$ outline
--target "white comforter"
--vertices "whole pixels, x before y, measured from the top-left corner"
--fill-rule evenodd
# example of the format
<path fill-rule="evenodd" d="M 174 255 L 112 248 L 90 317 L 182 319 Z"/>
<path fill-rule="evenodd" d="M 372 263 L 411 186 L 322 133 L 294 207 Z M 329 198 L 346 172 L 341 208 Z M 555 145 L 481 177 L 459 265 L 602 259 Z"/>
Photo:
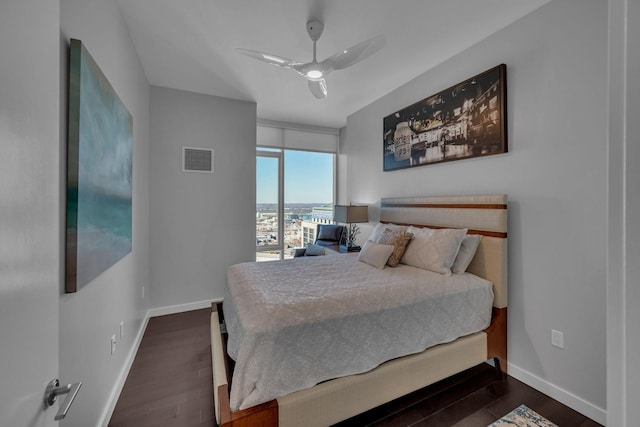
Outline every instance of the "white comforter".
<path fill-rule="evenodd" d="M 282 261 L 240 264 L 229 267 L 223 307 L 228 334 L 228 353 L 236 362 L 232 380 L 230 404 L 233 411 L 247 408 L 337 377 L 366 372 L 391 359 L 422 351 L 431 346 L 450 341 L 486 328 L 490 323 L 493 295 L 491 283 L 471 274 L 445 276 L 405 265 L 380 270 L 358 261 L 356 254 L 298 258 Z"/>

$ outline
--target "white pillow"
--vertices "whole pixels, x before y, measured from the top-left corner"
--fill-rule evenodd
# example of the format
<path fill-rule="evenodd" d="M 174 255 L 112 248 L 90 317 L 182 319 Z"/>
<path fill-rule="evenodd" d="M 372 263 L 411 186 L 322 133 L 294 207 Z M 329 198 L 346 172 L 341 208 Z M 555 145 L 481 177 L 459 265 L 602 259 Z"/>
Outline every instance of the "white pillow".
<path fill-rule="evenodd" d="M 462 241 L 460 248 L 451 269 L 454 274 L 461 274 L 465 272 L 473 259 L 483 235 L 473 234 L 467 234 Z"/>
<path fill-rule="evenodd" d="M 368 240 L 363 246 L 358 256 L 358 260 L 375 267 L 381 269 L 385 266 L 389 257 L 394 249 L 394 245 L 381 244 Z"/>
<path fill-rule="evenodd" d="M 449 276 L 451 273 L 451 268 L 467 231 L 467 229 L 441 229 L 419 228 L 410 226 L 406 232 L 413 233 L 414 237 L 407 247 L 401 261 L 402 263 L 423 269 L 432 271 Z"/>
<path fill-rule="evenodd" d="M 389 229 L 393 231 L 403 231 L 401 232 L 407 231 L 408 226 L 404 226 L 398 225 L 391 223 L 384 223 L 378 222 L 374 228 L 370 236 L 369 235 L 369 240 L 377 242 L 386 229 Z"/>

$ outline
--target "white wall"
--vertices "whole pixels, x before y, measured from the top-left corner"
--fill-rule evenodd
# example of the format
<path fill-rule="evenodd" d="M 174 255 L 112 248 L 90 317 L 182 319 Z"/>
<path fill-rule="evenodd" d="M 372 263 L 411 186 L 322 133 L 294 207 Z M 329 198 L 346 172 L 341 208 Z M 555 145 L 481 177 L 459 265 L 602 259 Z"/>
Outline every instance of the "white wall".
<path fill-rule="evenodd" d="M 149 147 L 149 87 L 116 2 L 101 0 L 61 0 L 61 67 L 64 80 L 61 85 L 62 104 L 60 114 L 61 127 L 66 130 L 66 105 L 68 46 L 69 37 L 82 41 L 133 117 L 133 221 L 132 252 L 75 294 L 62 294 L 60 301 L 60 373 L 63 380 L 85 382 L 67 418 L 61 425 L 82 427 L 98 425 L 104 415 L 122 369 L 126 366 L 127 356 L 134 346 L 136 336 L 141 330 L 149 302 L 141 298 L 141 286 L 148 287 L 149 245 L 148 239 L 149 173 L 148 151 Z M 125 321 L 124 340 L 118 340 L 116 354 L 110 355 L 110 336 L 119 334 L 120 321 Z M 66 152 L 66 137 L 63 131 L 62 150 Z M 59 170 L 64 184 L 65 166 Z M 64 213 L 63 203 L 60 210 Z"/>
<path fill-rule="evenodd" d="M 604 422 L 606 402 L 606 323 L 607 131 L 607 3 L 599 0 L 581 1 L 577 14 L 575 0 L 555 0 L 469 49 L 427 72 L 349 117 L 340 149 L 347 156 L 347 194 L 338 200 L 376 204 L 382 196 L 505 193 L 509 196 L 509 373 L 554 396 L 600 422 Z M 501 63 L 507 64 L 508 133 L 510 153 L 383 173 L 381 124 L 383 117 Z M 564 332 L 565 350 L 550 346 L 551 328 Z"/>
<path fill-rule="evenodd" d="M 41 427 L 54 425 L 55 409 L 44 410 L 42 398 L 47 382 L 58 376 L 58 301 L 60 252 L 59 176 L 60 161 L 58 140 L 59 126 L 58 120 L 59 80 L 58 53 L 59 1 L 39 0 L 2 0 L 0 6 L 0 174 L 0 427 L 25 425 Z"/>
<path fill-rule="evenodd" d="M 151 303 L 153 307 L 164 307 L 222 298 L 227 266 L 235 263 L 255 260 L 255 188 L 256 104 L 247 102 L 157 87 L 151 87 L 150 159 L 151 177 L 150 191 Z M 214 149 L 214 174 L 182 172 L 182 146 Z"/>

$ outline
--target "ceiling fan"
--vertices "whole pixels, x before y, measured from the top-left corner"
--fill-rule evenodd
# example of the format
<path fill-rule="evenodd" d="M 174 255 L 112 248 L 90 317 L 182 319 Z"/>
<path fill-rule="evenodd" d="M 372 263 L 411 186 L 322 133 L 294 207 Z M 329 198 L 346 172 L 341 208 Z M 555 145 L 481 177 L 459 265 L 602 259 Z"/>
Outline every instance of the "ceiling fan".
<path fill-rule="evenodd" d="M 373 38 L 341 51 L 320 62 L 316 58 L 316 44 L 324 29 L 323 23 L 318 21 L 309 21 L 306 26 L 307 32 L 313 42 L 313 60 L 307 63 L 297 62 L 290 59 L 262 52 L 238 48 L 236 50 L 240 53 L 276 66 L 291 69 L 307 79 L 310 91 L 316 98 L 321 99 L 327 97 L 327 86 L 325 78 L 332 71 L 346 68 L 368 57 L 383 47 L 385 43 L 385 37 L 381 35 Z"/>

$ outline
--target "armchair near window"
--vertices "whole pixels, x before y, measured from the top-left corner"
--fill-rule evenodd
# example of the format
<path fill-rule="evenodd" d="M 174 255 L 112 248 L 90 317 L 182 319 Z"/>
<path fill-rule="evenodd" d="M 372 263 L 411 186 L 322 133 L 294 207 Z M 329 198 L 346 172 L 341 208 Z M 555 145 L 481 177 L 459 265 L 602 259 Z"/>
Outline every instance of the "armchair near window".
<path fill-rule="evenodd" d="M 320 255 L 326 254 L 327 250 L 335 252 L 339 251 L 341 241 L 346 237 L 346 227 L 341 225 L 329 224 L 318 224 L 316 231 L 316 239 L 314 243 L 306 248 L 300 248 L 294 249 L 294 257 Z"/>

